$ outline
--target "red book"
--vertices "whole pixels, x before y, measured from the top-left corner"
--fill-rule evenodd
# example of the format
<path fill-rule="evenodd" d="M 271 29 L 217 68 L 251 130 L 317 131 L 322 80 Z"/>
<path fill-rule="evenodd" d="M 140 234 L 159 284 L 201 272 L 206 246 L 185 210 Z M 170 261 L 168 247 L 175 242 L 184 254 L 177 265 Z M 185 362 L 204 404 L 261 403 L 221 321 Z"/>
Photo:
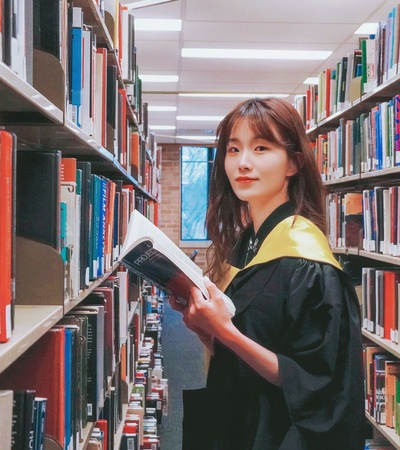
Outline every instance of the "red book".
<path fill-rule="evenodd" d="M 400 281 L 400 271 L 384 271 L 384 338 L 390 340 L 395 341 L 395 333 L 398 329 L 397 318 L 397 309 L 396 305 L 397 301 L 397 285 Z"/>
<path fill-rule="evenodd" d="M 96 422 L 95 427 L 100 429 L 104 434 L 103 445 L 103 450 L 107 450 L 108 438 L 108 424 L 107 420 L 103 419 L 100 419 Z"/>
<path fill-rule="evenodd" d="M 107 144 L 106 126 L 107 120 L 107 106 L 106 108 L 107 102 L 107 48 L 97 48 L 96 53 L 103 55 L 102 66 L 102 85 L 101 83 L 102 88 L 101 95 L 101 108 L 100 112 L 101 116 L 101 145 L 105 148 Z"/>
<path fill-rule="evenodd" d="M 5 342 L 9 340 L 12 330 L 12 311 L 14 299 L 14 259 L 13 252 L 15 241 L 15 181 L 14 177 L 15 139 L 14 135 L 5 131 L 0 131 L 0 218 L 0 292 L 0 342 Z"/>
<path fill-rule="evenodd" d="M 331 79 L 332 73 L 331 75 L 332 69 L 328 67 L 325 71 L 325 118 L 329 117 L 330 115 L 330 107 L 331 87 Z"/>
<path fill-rule="evenodd" d="M 65 428 L 65 329 L 62 327 L 51 329 L 46 333 L 14 363 L 0 375 L 0 385 L 2 389 L 25 390 L 35 390 L 38 397 L 43 397 L 47 398 L 47 409 L 45 423 L 46 434 L 56 440 L 63 449 L 64 446 Z"/>
<path fill-rule="evenodd" d="M 121 110 L 120 121 L 121 125 L 120 130 L 121 136 L 121 140 L 120 157 L 119 155 L 121 165 L 127 169 L 127 100 L 127 93 L 125 89 L 118 89 L 118 91 L 121 96 Z"/>
<path fill-rule="evenodd" d="M 140 137 L 138 132 L 131 132 L 130 137 L 131 140 L 130 145 L 130 154 L 131 174 L 137 181 L 138 179 L 140 163 Z"/>

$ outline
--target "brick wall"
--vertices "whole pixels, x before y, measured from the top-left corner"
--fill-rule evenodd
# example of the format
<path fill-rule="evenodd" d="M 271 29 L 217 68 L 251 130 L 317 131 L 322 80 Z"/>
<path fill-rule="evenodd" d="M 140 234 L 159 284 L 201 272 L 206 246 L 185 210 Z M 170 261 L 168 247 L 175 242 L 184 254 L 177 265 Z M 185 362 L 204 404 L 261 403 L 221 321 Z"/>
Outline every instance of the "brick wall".
<path fill-rule="evenodd" d="M 179 246 L 180 234 L 180 144 L 159 144 L 162 148 L 161 192 L 161 198 L 159 222 L 160 229 L 175 243 Z M 181 249 L 189 256 L 195 249 L 199 249 L 198 253 L 196 257 L 196 263 L 205 270 L 206 265 L 206 259 L 205 257 L 206 249 L 195 246 L 187 248 L 187 247 Z"/>

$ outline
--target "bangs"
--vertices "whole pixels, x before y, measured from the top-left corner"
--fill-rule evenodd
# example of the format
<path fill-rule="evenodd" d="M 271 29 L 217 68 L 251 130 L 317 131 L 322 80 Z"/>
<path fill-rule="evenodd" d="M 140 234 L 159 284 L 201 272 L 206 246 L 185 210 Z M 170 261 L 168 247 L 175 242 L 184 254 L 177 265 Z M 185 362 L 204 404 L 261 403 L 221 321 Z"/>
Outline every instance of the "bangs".
<path fill-rule="evenodd" d="M 270 142 L 283 146 L 284 142 L 278 131 L 278 125 L 265 106 L 261 101 L 253 100 L 253 101 L 244 103 L 237 109 L 233 112 L 231 116 L 227 116 L 226 127 L 221 134 L 230 137 L 233 129 L 241 122 L 246 121 L 249 127 L 254 134 Z"/>

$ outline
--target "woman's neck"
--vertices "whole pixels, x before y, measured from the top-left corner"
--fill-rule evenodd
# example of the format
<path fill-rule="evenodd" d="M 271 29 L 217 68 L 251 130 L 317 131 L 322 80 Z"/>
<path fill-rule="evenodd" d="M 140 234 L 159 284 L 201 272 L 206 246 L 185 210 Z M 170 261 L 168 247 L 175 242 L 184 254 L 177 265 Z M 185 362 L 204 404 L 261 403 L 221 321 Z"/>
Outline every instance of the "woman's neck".
<path fill-rule="evenodd" d="M 252 218 L 254 232 L 256 235 L 260 227 L 264 222 L 271 214 L 274 210 L 289 200 L 287 198 L 286 200 L 277 202 L 272 202 L 265 205 L 250 205 L 250 214 Z"/>

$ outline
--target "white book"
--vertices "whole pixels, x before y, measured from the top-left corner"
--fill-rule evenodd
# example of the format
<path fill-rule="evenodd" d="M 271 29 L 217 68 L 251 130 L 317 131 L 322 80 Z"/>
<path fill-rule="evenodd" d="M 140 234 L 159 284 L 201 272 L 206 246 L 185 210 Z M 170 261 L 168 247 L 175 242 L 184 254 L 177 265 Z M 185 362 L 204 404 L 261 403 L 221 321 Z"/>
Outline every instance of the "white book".
<path fill-rule="evenodd" d="M 175 296 L 179 302 L 186 305 L 190 297 L 190 288 L 197 285 L 206 299 L 210 297 L 204 281 L 203 271 L 170 239 L 157 227 L 136 209 L 131 215 L 124 244 L 119 257 L 119 262 L 126 267 L 149 281 L 164 291 Z M 232 316 L 235 312 L 235 308 L 231 300 L 223 293 L 225 302 Z"/>
<path fill-rule="evenodd" d="M 82 32 L 83 48 L 83 58 L 82 62 L 83 66 L 82 89 L 81 118 L 82 130 L 89 136 L 91 136 L 93 132 L 93 122 L 91 112 L 91 98 L 92 94 L 91 89 L 91 66 L 93 45 L 92 44 L 92 34 L 90 29 L 84 27 Z"/>
<path fill-rule="evenodd" d="M 0 444 L 0 450 L 7 450 L 11 449 L 12 435 L 13 409 L 13 390 L 0 390 L 0 437 L 1 435 Z"/>

